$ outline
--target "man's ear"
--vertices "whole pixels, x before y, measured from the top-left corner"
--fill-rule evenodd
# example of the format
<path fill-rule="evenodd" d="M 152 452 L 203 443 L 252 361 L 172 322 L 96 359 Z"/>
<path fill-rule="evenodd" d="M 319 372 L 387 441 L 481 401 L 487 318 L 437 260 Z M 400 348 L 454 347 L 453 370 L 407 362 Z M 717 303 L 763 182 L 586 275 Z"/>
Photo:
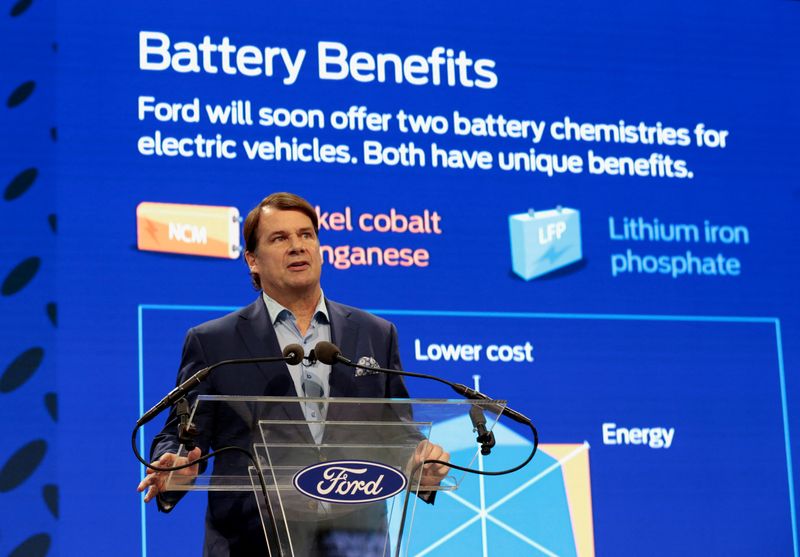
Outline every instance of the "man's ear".
<path fill-rule="evenodd" d="M 255 271 L 254 267 L 255 265 L 255 257 L 254 253 L 249 251 L 245 251 L 244 253 L 244 257 L 251 272 Z"/>

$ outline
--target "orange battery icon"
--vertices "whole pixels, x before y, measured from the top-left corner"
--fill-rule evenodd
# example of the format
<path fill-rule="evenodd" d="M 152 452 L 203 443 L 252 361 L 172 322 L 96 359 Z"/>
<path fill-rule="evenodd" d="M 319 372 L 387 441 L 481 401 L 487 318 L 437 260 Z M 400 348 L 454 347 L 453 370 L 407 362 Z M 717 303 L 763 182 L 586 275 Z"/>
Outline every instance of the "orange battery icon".
<path fill-rule="evenodd" d="M 235 259 L 239 257 L 241 250 L 239 226 L 241 219 L 238 209 L 234 207 L 142 202 L 137 207 L 137 248 L 141 250 Z"/>

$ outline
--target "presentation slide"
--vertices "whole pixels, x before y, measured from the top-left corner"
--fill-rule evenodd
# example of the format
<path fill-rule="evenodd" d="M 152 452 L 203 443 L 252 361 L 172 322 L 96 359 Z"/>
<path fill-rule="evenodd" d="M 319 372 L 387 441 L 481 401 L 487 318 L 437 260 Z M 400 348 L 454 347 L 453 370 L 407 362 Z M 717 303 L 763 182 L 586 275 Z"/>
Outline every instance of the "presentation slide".
<path fill-rule="evenodd" d="M 53 5 L 21 0 L 6 10 L 0 83 L 5 104 L 2 143 L 0 381 L 4 446 L 0 453 L 0 555 L 202 555 L 206 493 L 191 492 L 167 515 L 135 491 L 145 472 L 131 451 L 131 433 L 138 417 L 174 387 L 187 330 L 257 300 L 244 259 L 243 218 L 268 194 L 287 190 L 308 199 L 318 215 L 324 296 L 365 310 L 396 324 L 403 368 L 475 387 L 530 417 L 540 433 L 538 453 L 526 468 L 502 477 L 467 475 L 458 490 L 440 492 L 434 505 L 417 505 L 408 555 L 657 556 L 799 556 L 796 493 L 800 404 L 800 260 L 799 237 L 800 3 L 793 1 L 631 3 L 617 0 L 584 6 L 538 2 L 270 3 L 135 2 L 112 6 L 93 0 Z M 533 444 L 529 429 L 501 417 L 492 454 L 475 459 L 476 444 L 452 447 L 452 462 L 496 471 L 524 461 Z M 407 377 L 411 397 L 457 398 L 442 384 Z M 164 415 L 145 426 L 135 440 L 145 455 L 164 422 Z M 440 427 L 472 430 L 468 415 Z"/>

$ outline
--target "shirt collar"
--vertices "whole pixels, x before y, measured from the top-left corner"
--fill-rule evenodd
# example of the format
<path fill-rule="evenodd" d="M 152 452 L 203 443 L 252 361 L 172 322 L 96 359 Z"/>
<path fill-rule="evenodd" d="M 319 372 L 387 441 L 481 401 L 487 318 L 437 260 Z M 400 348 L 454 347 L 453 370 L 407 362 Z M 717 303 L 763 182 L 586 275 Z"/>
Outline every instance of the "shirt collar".
<path fill-rule="evenodd" d="M 274 326 L 278 321 L 294 315 L 291 311 L 269 296 L 266 292 L 262 291 L 262 297 Z M 324 294 L 321 290 L 319 301 L 312 317 L 319 319 L 320 315 L 325 322 L 330 322 L 327 306 L 325 300 Z"/>

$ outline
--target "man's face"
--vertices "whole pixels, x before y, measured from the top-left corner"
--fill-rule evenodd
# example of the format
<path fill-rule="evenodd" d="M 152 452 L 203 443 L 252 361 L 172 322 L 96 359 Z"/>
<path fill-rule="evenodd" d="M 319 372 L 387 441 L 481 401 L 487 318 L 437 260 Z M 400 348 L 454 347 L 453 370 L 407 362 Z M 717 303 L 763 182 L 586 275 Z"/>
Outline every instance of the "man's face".
<path fill-rule="evenodd" d="M 311 221 L 303 212 L 291 210 L 281 210 L 265 207 L 262 211 L 257 230 L 257 247 L 255 252 L 246 252 L 246 257 L 250 270 L 259 274 L 262 288 L 272 297 L 280 301 L 281 297 L 313 292 L 319 289 L 321 269 L 321 256 L 318 239 Z"/>

